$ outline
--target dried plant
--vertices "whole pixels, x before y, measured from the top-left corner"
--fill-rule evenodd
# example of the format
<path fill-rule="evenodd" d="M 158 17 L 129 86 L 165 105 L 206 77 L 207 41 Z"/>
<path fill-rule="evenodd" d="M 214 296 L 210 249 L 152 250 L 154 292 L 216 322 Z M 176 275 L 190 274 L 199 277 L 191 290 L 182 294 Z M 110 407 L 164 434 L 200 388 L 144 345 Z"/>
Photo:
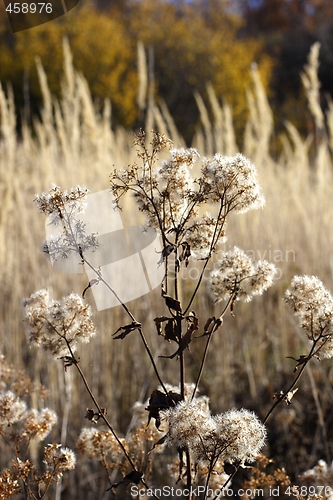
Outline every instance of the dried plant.
<path fill-rule="evenodd" d="M 11 451 L 13 457 L 10 466 L 3 470 L 0 476 L 0 498 L 11 498 L 15 495 L 20 494 L 27 499 L 41 499 L 45 497 L 52 483 L 57 483 L 62 476 L 64 471 L 74 469 L 76 464 L 76 456 L 73 450 L 56 443 L 44 445 L 43 452 L 43 465 L 40 469 L 34 464 L 29 456 L 30 448 L 38 443 L 45 440 L 58 420 L 57 415 L 54 411 L 46 407 L 40 411 L 28 407 L 25 398 L 39 392 L 39 397 L 46 397 L 44 386 L 38 391 L 29 378 L 21 372 L 17 373 L 14 367 L 8 365 L 3 355 L 1 353 L 0 364 L 1 381 L 0 404 L 0 425 L 1 447 Z"/>
<path fill-rule="evenodd" d="M 212 337 L 223 331 L 223 319 L 229 309 L 234 316 L 239 300 L 247 302 L 268 289 L 274 282 L 276 270 L 272 263 L 262 260 L 256 262 L 236 247 L 231 251 L 217 253 L 219 243 L 226 241 L 226 225 L 231 213 L 239 214 L 263 207 L 264 203 L 255 166 L 240 153 L 231 158 L 217 154 L 212 158 L 201 158 L 196 149 L 171 149 L 169 159 L 160 162 L 158 158 L 163 149 L 172 147 L 171 140 L 155 132 L 150 147 L 146 143 L 145 133 L 141 131 L 135 139 L 139 161 L 123 170 L 115 170 L 111 176 L 111 187 L 115 200 L 116 209 L 120 209 L 124 196 L 130 192 L 145 217 L 146 226 L 159 232 L 162 242 L 160 265 L 165 269 L 161 287 L 161 299 L 167 313 L 154 319 L 158 339 L 177 345 L 171 354 L 159 356 L 179 365 L 179 387 L 173 387 L 163 380 L 157 363 L 145 336 L 142 325 L 117 293 L 116 284 L 105 281 L 101 269 L 90 264 L 87 249 L 98 247 L 98 236 L 86 233 L 86 228 L 79 218 L 79 213 L 84 209 L 87 189 L 79 186 L 67 192 L 57 187 L 36 197 L 35 202 L 40 211 L 51 217 L 51 223 L 61 227 L 62 232 L 47 241 L 42 249 L 54 258 L 65 257 L 74 252 L 96 274 L 83 293 L 96 283 L 107 288 L 118 300 L 131 322 L 118 328 L 112 337 L 122 340 L 138 332 L 152 365 L 158 384 L 146 404 L 136 403 L 132 421 L 126 436 L 120 437 L 107 416 L 107 409 L 97 401 L 81 368 L 76 352 L 78 341 L 89 342 L 96 333 L 89 306 L 75 292 L 59 301 L 52 300 L 47 290 L 39 290 L 23 302 L 30 343 L 51 351 L 56 358 L 63 360 L 65 369 L 76 367 L 95 407 L 87 409 L 86 418 L 94 425 L 104 422 L 106 430 L 89 427 L 83 428 L 77 442 L 77 449 L 80 454 L 98 460 L 105 469 L 114 497 L 119 486 L 131 485 L 131 492 L 135 497 L 141 484 L 147 496 L 161 497 L 147 482 L 153 480 L 154 459 L 168 446 L 178 454 L 178 463 L 171 457 L 167 469 L 190 499 L 199 492 L 203 500 L 214 497 L 211 485 L 219 486 L 219 495 L 230 486 L 230 482 L 240 468 L 246 468 L 258 458 L 266 442 L 266 421 L 280 401 L 290 405 L 297 390 L 296 385 L 306 366 L 313 357 L 332 357 L 331 319 L 333 314 L 333 298 L 316 277 L 295 277 L 284 299 L 292 308 L 311 343 L 309 354 L 295 359 L 297 375 L 289 388 L 276 394 L 276 400 L 262 422 L 252 410 L 234 409 L 211 416 L 208 397 L 197 395 Z M 39 413 L 35 410 L 28 412 L 23 404 L 9 391 L 3 393 L 4 417 L 13 424 L 25 417 L 27 429 L 21 434 L 28 436 L 30 431 L 43 440 L 54 418 L 49 410 Z M 208 282 L 216 303 L 225 301 L 218 316 L 200 319 L 191 307 L 203 287 L 203 278 L 209 262 L 214 262 L 215 268 L 210 274 Z M 75 466 L 74 454 L 66 448 L 51 444 L 45 451 L 45 461 L 58 475 L 60 466 L 69 469 Z M 194 383 L 186 380 L 186 352 L 195 338 L 205 342 L 201 365 Z M 193 259 L 202 267 L 199 276 L 190 293 L 184 296 L 181 285 L 181 270 L 189 266 Z M 254 476 L 247 485 L 290 484 L 289 477 L 274 473 L 272 482 L 267 475 Z M 196 177 L 192 174 L 194 164 L 201 161 L 201 174 Z M 27 469 L 20 477 L 23 482 L 31 471 Z"/>
<path fill-rule="evenodd" d="M 211 416 L 207 397 L 198 394 L 206 364 L 208 349 L 217 358 L 211 367 L 216 378 L 212 392 L 221 406 L 227 386 L 237 389 L 238 378 L 229 373 L 229 340 L 246 350 L 251 332 L 244 338 L 244 330 L 253 320 L 252 310 L 237 333 L 226 331 L 228 310 L 240 320 L 241 300 L 248 301 L 272 284 L 274 269 L 262 259 L 252 259 L 238 248 L 217 253 L 218 244 L 242 231 L 244 248 L 269 243 L 278 248 L 288 247 L 289 235 L 293 234 L 293 246 L 298 252 L 296 273 L 318 261 L 314 273 L 326 276 L 331 246 L 331 209 L 332 163 L 328 140 L 320 127 L 325 127 L 325 119 L 313 105 L 313 94 L 318 101 L 318 84 L 313 70 L 317 70 L 318 46 L 314 49 L 303 81 L 307 89 L 310 109 L 318 126 L 317 148 L 310 153 L 312 138 L 302 139 L 294 127 L 286 124 L 290 139 L 284 138 L 282 156 L 276 161 L 268 151 L 273 122 L 257 74 L 253 69 L 255 94 L 248 92 L 251 114 L 246 133 L 244 152 L 256 163 L 269 203 L 263 214 L 253 212 L 245 222 L 235 213 L 250 206 L 248 194 L 258 206 L 263 202 L 250 161 L 236 153 L 227 105 L 220 110 L 210 89 L 209 97 L 215 108 L 215 127 L 196 134 L 194 145 L 208 157 L 214 141 L 215 149 L 233 158 L 220 155 L 202 160 L 195 149 L 173 149 L 169 161 L 160 163 L 161 146 L 172 146 L 166 138 L 156 134 L 151 149 L 147 149 L 144 136 L 140 135 L 136 142 L 142 164 L 134 166 L 130 133 L 110 129 L 110 106 L 106 102 L 102 119 L 96 111 L 83 77 L 74 71 L 68 47 L 65 43 L 66 67 L 63 98 L 59 103 L 52 99 L 40 64 L 39 75 L 44 89 L 45 109 L 34 123 L 34 133 L 24 124 L 22 143 L 16 140 L 14 101 L 11 91 L 0 90 L 2 183 L 2 200 L 0 226 L 2 241 L 3 332 L 11 358 L 21 359 L 20 317 L 12 310 L 23 290 L 34 290 L 36 272 L 26 273 L 26 269 L 38 270 L 40 280 L 44 264 L 36 266 L 25 246 L 34 245 L 40 236 L 23 194 L 25 187 L 41 191 L 54 180 L 56 170 L 59 184 L 84 182 L 93 190 L 101 189 L 96 180 L 108 174 L 111 164 L 132 166 L 111 176 L 120 205 L 124 194 L 131 191 L 149 225 L 162 232 L 163 248 L 161 262 L 166 272 L 160 299 L 166 311 L 158 314 L 153 324 L 158 340 L 150 343 L 150 331 L 145 337 L 140 320 L 123 304 L 124 311 L 130 318 L 129 324 L 102 325 L 119 331 L 114 337 L 129 345 L 136 334 L 142 341 L 156 376 L 156 389 L 145 404 L 137 403 L 130 428 L 122 437 L 110 423 L 115 417 L 108 401 L 98 402 L 91 388 L 101 382 L 89 385 L 77 352 L 81 341 L 90 341 L 95 330 L 85 300 L 76 293 L 56 301 L 44 289 L 25 300 L 30 342 L 46 348 L 62 361 L 67 372 L 77 369 L 96 406 L 85 413 L 71 412 L 71 424 L 81 422 L 82 432 L 72 433 L 77 440 L 77 451 L 89 460 L 101 464 L 112 487 L 110 495 L 127 498 L 133 485 L 150 493 L 144 486 L 168 484 L 183 488 L 190 484 L 208 498 L 215 498 L 214 490 L 227 491 L 241 464 L 254 478 L 248 489 L 266 487 L 266 498 L 272 498 L 268 487 L 293 487 L 287 473 L 280 469 L 258 475 L 251 461 L 258 452 L 257 448 L 240 453 L 237 439 L 242 436 L 239 426 L 246 416 L 258 433 L 258 446 L 264 437 L 264 425 L 278 404 L 287 403 L 285 409 L 276 415 L 290 431 L 299 405 L 290 408 L 300 377 L 312 360 L 331 356 L 331 296 L 318 279 L 311 276 L 296 276 L 285 297 L 304 331 L 302 345 L 310 344 L 306 351 L 299 351 L 290 330 L 289 320 L 274 323 L 271 335 L 280 328 L 279 344 L 272 341 L 273 357 L 281 369 L 285 353 L 295 361 L 295 380 L 276 394 L 275 402 L 265 418 L 254 404 L 263 424 L 248 410 L 231 410 Z M 7 461 L 1 474 L 0 496 L 52 497 L 52 483 L 59 481 L 62 466 L 74 464 L 65 444 L 45 446 L 47 464 L 37 467 L 32 457 L 56 421 L 55 413 L 42 405 L 42 395 L 28 377 L 9 365 L 1 358 L 1 395 L 2 462 Z M 52 258 L 60 259 L 75 252 L 86 265 L 86 250 L 98 246 L 97 235 L 87 233 L 80 220 L 80 211 L 88 190 L 80 186 L 67 192 L 56 187 L 36 198 L 37 208 L 48 207 L 55 229 L 62 228 L 42 246 Z M 320 491 L 317 486 L 329 487 L 332 483 L 330 462 L 328 458 L 299 477 L 297 484 L 307 486 L 299 495 L 317 498 Z M 263 388 L 251 384 L 251 368 L 256 380 L 268 380 L 272 357 L 264 355 L 258 363 L 251 350 L 250 367 L 246 366 L 252 395 Z M 161 119 L 154 107 L 155 121 L 162 133 L 166 124 L 178 147 L 183 143 L 163 102 Z M 194 264 L 200 268 L 199 279 L 190 290 L 182 288 L 181 271 Z M 270 342 L 262 310 L 258 307 L 257 321 L 251 327 L 260 341 Z M 206 342 L 200 368 L 185 364 L 190 360 L 186 349 Z M 224 301 L 221 311 L 207 314 L 204 281 L 208 284 L 217 308 Z M 109 388 L 111 371 L 108 357 L 98 372 Z M 19 252 L 20 270 L 16 269 L 12 250 L 17 244 L 17 231 L 23 232 Z M 170 387 L 165 380 L 179 366 L 179 387 Z M 156 342 L 165 348 L 167 361 L 157 361 Z M 233 190 L 238 177 L 233 174 L 240 165 L 243 169 L 240 176 L 242 192 Z M 42 363 L 54 384 L 54 363 Z M 177 435 L 177 425 L 193 439 L 185 447 L 182 434 Z M 116 293 L 95 268 L 96 281 Z M 235 423 L 233 439 L 225 441 L 225 432 Z M 118 362 L 132 366 L 127 351 Z M 313 451 L 305 470 L 318 460 Z M 53 402 L 62 401 L 64 396 L 53 391 Z M 29 403 L 30 395 L 36 396 L 40 405 Z M 174 417 L 181 414 L 190 416 L 176 423 Z M 206 281 L 209 260 L 214 269 Z M 330 401 L 329 379 L 324 396 Z M 17 294 L 7 298 L 10 285 Z M 307 405 L 311 397 L 305 393 L 303 403 Z M 87 472 L 80 461 L 81 478 Z M 280 318 L 282 307 L 278 306 L 275 318 Z M 97 360 L 93 348 L 89 362 Z M 108 344 L 99 336 L 103 351 Z M 330 498 L 329 490 L 324 489 L 321 495 Z M 226 425 L 217 437 L 220 422 Z M 123 379 L 118 381 L 119 391 L 124 387 Z M 37 379 L 42 371 L 36 362 Z M 52 292 L 55 298 L 60 292 L 60 287 Z M 281 226 L 275 225 L 278 212 Z M 92 426 L 82 423 L 85 416 Z M 227 417 L 235 411 L 232 423 Z M 200 162 L 206 173 L 200 173 Z M 197 297 L 205 297 L 198 305 Z M 229 211 L 238 217 L 229 218 Z"/>

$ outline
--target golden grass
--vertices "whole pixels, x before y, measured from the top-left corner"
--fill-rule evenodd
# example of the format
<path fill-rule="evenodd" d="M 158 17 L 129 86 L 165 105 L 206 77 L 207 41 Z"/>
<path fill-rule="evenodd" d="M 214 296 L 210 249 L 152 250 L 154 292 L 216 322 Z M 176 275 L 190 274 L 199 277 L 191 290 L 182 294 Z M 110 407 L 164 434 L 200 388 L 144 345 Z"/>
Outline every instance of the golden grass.
<path fill-rule="evenodd" d="M 272 140 L 276 141 L 272 114 L 257 71 L 252 69 L 253 86 L 248 92 L 250 117 L 246 125 L 243 144 L 239 149 L 257 165 L 261 184 L 267 203 L 263 210 L 229 219 L 227 246 L 237 245 L 256 256 L 272 260 L 281 270 L 280 278 L 269 292 L 251 303 L 235 307 L 236 318 L 228 317 L 220 334 L 215 336 L 201 384 L 202 393 L 210 394 L 213 412 L 244 405 L 264 414 L 271 402 L 270 397 L 293 369 L 293 363 L 285 357 L 302 355 L 302 345 L 294 319 L 281 299 L 294 274 L 316 274 L 332 291 L 333 189 L 332 145 L 333 141 L 333 104 L 320 119 L 318 86 L 314 76 L 317 60 L 314 48 L 303 77 L 309 99 L 309 108 L 316 127 L 314 136 L 302 138 L 291 123 L 287 123 L 285 135 L 281 138 L 282 152 L 278 158 L 271 155 Z M 17 134 L 12 91 L 0 88 L 0 232 L 1 296 L 0 305 L 1 349 L 10 363 L 24 368 L 37 383 L 43 383 L 49 390 L 47 405 L 66 417 L 57 431 L 73 445 L 81 428 L 87 424 L 84 418 L 88 397 L 74 372 L 64 373 L 62 365 L 41 352 L 28 348 L 20 301 L 38 289 L 48 286 L 56 299 L 74 290 L 80 294 L 87 284 L 84 276 L 55 273 L 39 249 L 44 237 L 44 221 L 33 204 L 34 194 L 50 189 L 52 182 L 67 189 L 77 184 L 84 184 L 93 192 L 109 188 L 108 177 L 114 166 L 121 168 L 136 160 L 135 151 L 132 147 L 133 134 L 121 128 L 111 128 L 111 103 L 106 100 L 101 114 L 92 99 L 84 77 L 74 70 L 68 45 L 64 42 L 63 94 L 59 103 L 50 95 L 45 74 L 39 60 L 37 64 L 44 101 L 39 119 L 35 117 L 32 130 L 23 123 L 21 138 Z M 130 408 L 137 399 L 145 400 L 156 385 L 155 377 L 139 339 L 132 335 L 131 341 L 113 341 L 111 335 L 124 321 L 120 308 L 95 313 L 98 335 L 87 347 L 80 349 L 81 362 L 95 392 L 108 410 L 113 425 L 124 432 L 130 419 Z M 230 107 L 219 103 L 212 88 L 208 85 L 209 111 L 200 94 L 195 95 L 203 124 L 194 137 L 193 144 L 203 156 L 219 152 L 232 156 L 237 150 Z M 323 391 L 316 401 L 317 408 L 327 408 L 331 401 L 332 372 L 329 361 L 313 366 L 311 380 L 304 379 L 294 409 L 301 415 L 309 401 L 309 391 L 316 395 L 319 387 Z M 155 333 L 153 318 L 164 311 L 158 289 L 131 305 L 136 315 L 143 322 L 152 351 L 158 355 L 160 347 Z M 167 132 L 179 147 L 184 144 L 163 102 L 159 106 L 149 103 L 148 123 L 162 132 Z M 199 341 L 194 341 L 188 356 L 188 378 L 194 378 L 197 373 L 203 348 Z M 214 309 L 203 285 L 203 293 L 193 306 L 200 318 L 207 319 Z M 161 374 L 169 383 L 177 383 L 176 361 L 160 360 Z M 311 466 L 324 450 L 318 443 L 322 434 L 319 422 L 313 449 L 306 458 Z M 143 108 L 143 93 L 148 84 L 141 76 L 139 104 Z M 305 457 L 303 453 L 295 470 L 301 472 Z M 87 472 L 82 465 L 78 481 L 83 481 Z M 145 66 L 141 47 L 139 51 L 141 72 Z M 1 465 L 7 465 L 7 457 L 2 456 Z M 134 209 L 133 203 L 129 202 L 127 213 Z M 92 296 L 86 295 L 94 308 Z M 73 485 L 72 499 L 77 494 Z M 37 408 L 38 400 L 32 402 Z"/>

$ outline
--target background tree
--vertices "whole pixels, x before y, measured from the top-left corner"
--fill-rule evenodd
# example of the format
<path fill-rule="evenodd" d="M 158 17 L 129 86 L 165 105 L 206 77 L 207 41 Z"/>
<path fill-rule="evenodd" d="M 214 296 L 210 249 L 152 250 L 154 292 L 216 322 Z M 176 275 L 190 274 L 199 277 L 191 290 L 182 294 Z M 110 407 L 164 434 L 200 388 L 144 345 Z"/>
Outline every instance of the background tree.
<path fill-rule="evenodd" d="M 158 96 L 164 99 L 181 132 L 189 143 L 199 122 L 199 114 L 193 92 L 204 94 L 208 82 L 212 83 L 218 98 L 225 96 L 233 107 L 238 132 L 244 124 L 246 105 L 244 83 L 250 82 L 249 69 L 252 62 L 258 62 L 262 78 L 267 88 L 270 72 L 269 57 L 262 52 L 262 41 L 249 37 L 239 36 L 242 25 L 241 15 L 229 10 L 229 2 L 197 1 L 190 4 L 163 2 L 156 0 L 143 0 L 139 2 L 128 2 L 121 10 L 115 3 L 106 10 L 99 10 L 88 2 L 82 2 L 67 15 L 44 25 L 12 35 L 4 10 L 1 17 L 0 54 L 0 82 L 11 81 L 14 87 L 18 108 L 24 107 L 28 94 L 34 112 L 38 109 L 41 97 L 35 65 L 35 56 L 40 57 L 46 72 L 52 93 L 59 95 L 60 91 L 59 75 L 62 64 L 61 41 L 64 35 L 68 36 L 76 68 L 84 73 L 95 101 L 110 98 L 112 105 L 114 123 L 127 127 L 142 125 L 137 120 L 138 114 L 136 97 L 138 88 L 136 61 L 136 46 L 140 40 L 153 56 L 153 69 L 155 81 L 155 95 L 158 103 Z M 24 80 L 26 91 L 24 95 L 21 89 Z"/>
<path fill-rule="evenodd" d="M 333 3 L 326 0 L 241 0 L 242 11 L 245 22 L 245 36 L 255 36 L 260 33 L 264 40 L 265 52 L 274 59 L 274 69 L 272 75 L 271 86 L 274 110 L 278 123 L 290 118 L 305 133 L 311 131 L 312 123 L 304 113 L 305 96 L 303 92 L 299 75 L 307 59 L 307 55 L 312 44 L 317 41 L 321 42 L 319 77 L 322 84 L 322 103 L 324 107 L 327 103 L 324 94 L 333 92 L 333 71 L 332 67 L 333 55 L 333 40 L 332 36 L 333 20 Z"/>

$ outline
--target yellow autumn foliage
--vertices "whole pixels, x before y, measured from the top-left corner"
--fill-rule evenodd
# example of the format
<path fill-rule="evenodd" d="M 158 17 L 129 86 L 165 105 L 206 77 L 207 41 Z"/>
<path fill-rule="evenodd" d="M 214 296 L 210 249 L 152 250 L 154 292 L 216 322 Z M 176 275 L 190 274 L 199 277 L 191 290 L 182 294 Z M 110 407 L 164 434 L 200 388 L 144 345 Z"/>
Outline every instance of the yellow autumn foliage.
<path fill-rule="evenodd" d="M 158 103 L 159 96 L 165 100 L 179 128 L 188 140 L 193 135 L 199 121 L 199 114 L 193 93 L 200 92 L 205 99 L 206 83 L 211 83 L 218 98 L 224 96 L 233 107 L 236 129 L 240 130 L 245 121 L 247 105 L 245 91 L 246 84 L 250 82 L 249 70 L 252 63 L 258 63 L 263 84 L 267 88 L 271 70 L 271 60 L 262 54 L 262 43 L 257 40 L 238 37 L 242 23 L 241 18 L 227 10 L 228 4 L 222 1 L 205 4 L 194 2 L 182 5 L 158 0 L 142 0 L 131 3 L 122 11 L 99 12 L 88 2 L 84 2 L 64 16 L 41 26 L 12 35 L 4 11 L 0 21 L 0 81 L 12 81 L 16 91 L 20 89 L 24 78 L 28 78 L 32 104 L 36 107 L 40 94 L 35 59 L 39 56 L 47 74 L 49 87 L 53 94 L 60 95 L 60 77 L 63 62 L 62 41 L 64 35 L 68 37 L 76 69 L 84 73 L 95 100 L 101 104 L 105 97 L 111 99 L 114 122 L 129 127 L 137 124 L 138 111 L 137 100 L 138 85 L 136 49 L 139 40 L 154 56 L 153 67 L 155 82 L 155 97 Z M 18 105 L 23 106 L 23 94 L 18 99 Z"/>

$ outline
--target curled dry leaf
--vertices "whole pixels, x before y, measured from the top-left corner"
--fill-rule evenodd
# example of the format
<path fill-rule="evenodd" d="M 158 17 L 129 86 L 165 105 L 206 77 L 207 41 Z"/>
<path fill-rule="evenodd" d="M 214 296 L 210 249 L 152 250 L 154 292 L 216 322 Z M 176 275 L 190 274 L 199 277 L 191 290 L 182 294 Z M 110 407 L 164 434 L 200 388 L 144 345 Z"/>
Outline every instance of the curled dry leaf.
<path fill-rule="evenodd" d="M 302 355 L 297 359 L 291 356 L 287 356 L 287 358 L 295 360 L 297 363 L 293 372 L 293 373 L 297 372 L 299 366 L 300 366 L 307 362 L 311 359 L 311 356 L 306 356 Z"/>
<path fill-rule="evenodd" d="M 93 412 L 95 411 L 92 409 L 88 409 L 87 407 L 87 411 L 85 417 L 93 423 L 97 423 L 97 422 L 102 415 L 106 415 L 107 414 L 107 410 L 105 408 L 101 408 L 101 413 L 97 412 Z"/>
<path fill-rule="evenodd" d="M 162 256 L 165 257 L 169 256 L 171 253 L 175 251 L 177 247 L 174 245 L 170 244 L 165 247 L 162 252 Z"/>
<path fill-rule="evenodd" d="M 209 335 L 215 332 L 223 323 L 223 318 L 220 318 L 216 319 L 215 316 L 213 317 L 209 317 L 204 326 L 204 333 L 196 338 L 200 338 L 204 336 Z"/>
<path fill-rule="evenodd" d="M 170 319 L 167 323 L 165 327 L 165 334 L 164 336 L 166 340 L 170 343 L 172 339 L 172 341 L 178 342 L 177 331 L 177 326 L 176 322 L 172 319 Z"/>
<path fill-rule="evenodd" d="M 63 356 L 59 358 L 57 358 L 63 360 L 65 369 L 65 372 L 67 372 L 67 368 L 73 365 L 78 363 L 80 358 L 76 359 L 74 357 L 70 356 Z"/>
<path fill-rule="evenodd" d="M 181 312 L 181 306 L 180 301 L 171 297 L 167 295 L 163 294 L 164 300 L 165 298 L 166 305 L 168 308 L 174 310 L 178 312 Z"/>
<path fill-rule="evenodd" d="M 156 446 L 164 444 L 164 443 L 167 439 L 168 438 L 168 434 L 165 435 L 159 440 L 155 443 L 154 444 L 152 449 L 148 451 L 148 453 L 152 452 L 155 448 Z"/>
<path fill-rule="evenodd" d="M 99 285 L 99 279 L 94 279 L 90 280 L 90 281 L 88 285 L 84 290 L 82 294 L 82 298 L 86 297 L 85 296 L 86 291 L 95 284 Z"/>
<path fill-rule="evenodd" d="M 185 319 L 188 321 L 188 327 L 187 331 L 181 340 L 179 344 L 179 347 L 175 353 L 169 356 L 158 356 L 161 358 L 173 359 L 174 357 L 178 356 L 187 348 L 189 348 L 189 345 L 192 340 L 192 336 L 194 331 L 198 329 L 198 318 L 195 316 L 189 316 Z"/>
<path fill-rule="evenodd" d="M 113 339 L 123 339 L 131 332 L 141 327 L 141 324 L 136 322 L 132 322 L 131 324 L 120 327 L 112 336 L 115 338 Z M 118 332 L 122 332 L 119 335 L 115 336 Z"/>
<path fill-rule="evenodd" d="M 163 335 L 162 324 L 162 323 L 170 320 L 171 319 L 172 321 L 172 318 L 165 316 L 160 316 L 162 317 L 158 317 L 154 318 L 154 320 L 156 327 L 158 335 Z"/>
<path fill-rule="evenodd" d="M 291 403 L 291 401 L 294 395 L 298 390 L 298 388 L 297 388 L 293 390 L 288 392 L 283 398 L 283 399 L 286 403 L 288 407 Z"/>
<path fill-rule="evenodd" d="M 160 410 L 164 410 L 168 409 L 173 406 L 178 402 L 182 400 L 180 394 L 170 391 L 169 390 L 168 395 L 156 389 L 152 393 L 149 401 L 149 405 L 145 409 L 149 412 L 147 425 L 149 425 L 151 418 L 155 418 L 155 425 L 158 430 L 160 426 L 160 418 L 159 414 Z"/>
<path fill-rule="evenodd" d="M 179 260 L 180 262 L 185 261 L 185 266 L 187 267 L 189 263 L 189 258 L 191 255 L 191 250 L 190 246 L 187 242 L 183 242 L 181 245 L 182 247 L 182 251 L 179 257 Z"/>
<path fill-rule="evenodd" d="M 106 490 L 107 491 L 108 491 L 113 488 L 116 488 L 121 485 L 126 485 L 131 483 L 138 484 L 139 484 L 143 476 L 143 473 L 139 471 L 133 470 L 130 473 L 123 477 L 123 479 L 117 483 L 112 484 L 111 487 Z"/>

